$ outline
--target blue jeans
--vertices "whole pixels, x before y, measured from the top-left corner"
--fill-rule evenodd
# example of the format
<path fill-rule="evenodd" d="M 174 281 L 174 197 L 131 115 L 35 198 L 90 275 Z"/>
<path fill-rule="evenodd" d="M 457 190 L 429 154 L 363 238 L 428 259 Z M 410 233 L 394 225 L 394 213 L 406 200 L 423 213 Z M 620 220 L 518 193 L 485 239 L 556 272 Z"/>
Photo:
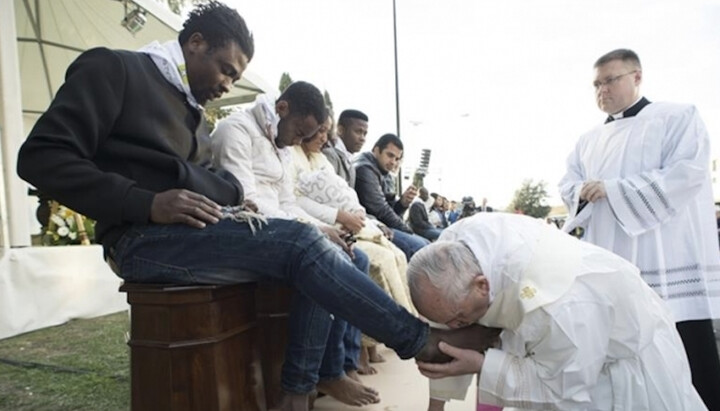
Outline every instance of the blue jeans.
<path fill-rule="evenodd" d="M 429 229 L 419 230 L 416 233 L 416 234 L 430 241 L 435 241 L 439 237 L 442 232 L 442 229 L 434 228 L 427 228 Z"/>
<path fill-rule="evenodd" d="M 334 318 L 328 338 L 328 343 L 318 372 L 319 376 L 319 380 L 334 380 L 340 378 L 345 372 L 350 371 L 357 370 L 361 346 L 361 331 L 338 317 Z"/>
<path fill-rule="evenodd" d="M 340 318 L 334 318 L 328 338 L 327 344 L 319 371 L 319 380 L 333 380 L 342 377 L 345 370 L 353 370 L 357 369 L 357 364 L 360 352 L 360 342 L 361 334 L 359 330 Z M 367 275 L 369 272 L 370 262 L 367 254 L 358 248 L 354 248 L 355 258 L 352 260 L 356 268 Z"/>
<path fill-rule="evenodd" d="M 343 369 L 346 371 L 353 370 L 357 370 L 361 347 L 361 331 L 356 327 L 348 323 L 343 338 L 343 345 L 345 352 Z M 369 275 L 370 265 L 369 257 L 361 250 L 355 248 L 354 251 L 356 257 L 354 262 L 360 271 Z M 359 259 L 360 253 L 363 257 L 363 259 Z"/>
<path fill-rule="evenodd" d="M 120 276 L 128 282 L 189 284 L 197 283 L 214 284 L 228 284 L 258 280 L 280 280 L 292 286 L 298 293 L 291 306 L 288 331 L 289 338 L 282 378 L 283 389 L 291 393 L 309 393 L 317 383 L 317 373 L 309 376 L 306 369 L 319 369 L 332 323 L 330 313 L 344 319 L 362 330 L 366 334 L 395 350 L 401 358 L 406 359 L 415 356 L 426 343 L 429 327 L 397 304 L 366 275 L 357 269 L 346 255 L 342 253 L 313 226 L 293 221 L 270 219 L 267 226 L 253 234 L 247 224 L 224 220 L 200 230 L 181 224 L 167 225 L 140 225 L 130 228 L 107 252 L 119 268 Z"/>
<path fill-rule="evenodd" d="M 344 336 L 345 357 L 344 368 L 345 371 L 354 371 L 358 369 L 358 365 L 361 347 L 361 332 L 358 328 L 348 324 L 346 332 Z"/>
<path fill-rule="evenodd" d="M 419 249 L 431 243 L 428 240 L 415 234 L 411 234 L 397 229 L 392 229 L 393 233 L 392 243 L 404 252 L 409 262 L 409 260 Z"/>

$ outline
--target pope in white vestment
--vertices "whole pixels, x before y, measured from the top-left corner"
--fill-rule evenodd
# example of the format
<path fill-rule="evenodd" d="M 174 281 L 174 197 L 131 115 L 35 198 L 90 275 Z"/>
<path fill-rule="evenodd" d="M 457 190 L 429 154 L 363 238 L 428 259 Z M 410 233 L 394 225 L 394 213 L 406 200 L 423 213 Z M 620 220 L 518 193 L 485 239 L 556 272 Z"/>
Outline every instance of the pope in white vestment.
<path fill-rule="evenodd" d="M 535 219 L 512 214 L 483 213 L 459 221 L 444 231 L 438 241 L 417 253 L 410 262 L 408 273 L 413 301 L 421 314 L 433 321 L 455 327 L 475 322 L 486 326 L 502 328 L 501 347 L 488 349 L 484 355 L 471 351 L 455 349 L 447 353 L 458 359 L 448 364 L 419 364 L 421 371 L 430 377 L 453 376 L 431 380 L 431 396 L 437 400 L 462 399 L 474 374 L 460 375 L 479 371 L 478 398 L 483 403 L 523 409 L 663 411 L 706 410 L 705 406 L 692 385 L 686 354 L 670 313 L 660 298 L 643 281 L 636 267 L 612 253 L 572 237 Z"/>

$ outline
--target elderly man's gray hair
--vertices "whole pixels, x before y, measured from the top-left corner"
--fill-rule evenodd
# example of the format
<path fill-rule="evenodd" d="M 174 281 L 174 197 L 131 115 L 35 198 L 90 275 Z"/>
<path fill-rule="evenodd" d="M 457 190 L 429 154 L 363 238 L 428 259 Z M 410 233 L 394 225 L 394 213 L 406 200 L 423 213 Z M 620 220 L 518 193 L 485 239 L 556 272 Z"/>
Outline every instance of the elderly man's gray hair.
<path fill-rule="evenodd" d="M 439 241 L 422 248 L 414 255 L 409 263 L 407 272 L 409 287 L 413 301 L 416 302 L 418 297 L 422 294 L 422 286 L 428 281 L 444 295 L 452 301 L 460 301 L 466 298 L 469 291 L 469 286 L 473 278 L 482 273 L 479 263 L 471 251 L 461 242 Z"/>

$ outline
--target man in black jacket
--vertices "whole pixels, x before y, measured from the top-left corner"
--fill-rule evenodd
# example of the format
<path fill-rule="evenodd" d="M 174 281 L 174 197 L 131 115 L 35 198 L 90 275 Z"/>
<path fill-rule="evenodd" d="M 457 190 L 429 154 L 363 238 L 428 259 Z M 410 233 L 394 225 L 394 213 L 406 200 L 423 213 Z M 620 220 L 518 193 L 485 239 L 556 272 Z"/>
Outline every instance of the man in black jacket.
<path fill-rule="evenodd" d="M 197 7 L 190 15 L 176 41 L 150 44 L 143 52 L 116 51 L 100 48 L 85 52 L 67 69 L 66 80 L 46 112 L 39 118 L 18 156 L 18 174 L 43 192 L 75 210 L 97 220 L 96 234 L 112 267 L 118 275 L 129 282 L 228 284 L 260 279 L 284 280 L 298 291 L 290 322 L 290 342 L 283 372 L 284 397 L 279 401 L 279 410 L 306 410 L 309 391 L 296 389 L 297 363 L 319 355 L 292 338 L 311 324 L 317 333 L 329 331 L 330 311 L 397 351 L 402 359 L 417 356 L 425 346 L 436 347 L 438 331 L 429 331 L 427 325 L 394 303 L 387 294 L 353 266 L 316 228 L 299 222 L 270 219 L 262 228 L 237 220 L 254 221 L 250 212 L 238 209 L 244 205 L 242 186 L 227 171 L 210 169 L 209 137 L 203 122 L 202 105 L 228 91 L 243 73 L 254 53 L 253 38 L 240 14 L 219 2 L 211 2 Z"/>
<path fill-rule="evenodd" d="M 398 167 L 403 151 L 403 145 L 400 139 L 394 134 L 384 134 L 375 144 L 371 152 L 362 153 L 356 160 L 354 165 L 356 173 L 355 189 L 360 202 L 365 208 L 368 214 L 372 215 L 393 231 L 392 242 L 405 253 L 409 260 L 415 252 L 430 243 L 425 239 L 412 233 L 410 228 L 401 217 L 417 194 L 417 189 L 413 186 L 408 187 L 399 200 L 395 194 L 393 185 L 387 183 L 387 179 L 392 177 L 388 173 Z"/>
<path fill-rule="evenodd" d="M 427 204 L 429 197 L 428 191 L 425 187 L 421 187 L 419 190 L 418 200 L 413 201 L 410 207 L 408 219 L 408 223 L 415 233 L 431 241 L 434 241 L 438 238 L 442 231 L 434 226 L 429 220 Z"/>

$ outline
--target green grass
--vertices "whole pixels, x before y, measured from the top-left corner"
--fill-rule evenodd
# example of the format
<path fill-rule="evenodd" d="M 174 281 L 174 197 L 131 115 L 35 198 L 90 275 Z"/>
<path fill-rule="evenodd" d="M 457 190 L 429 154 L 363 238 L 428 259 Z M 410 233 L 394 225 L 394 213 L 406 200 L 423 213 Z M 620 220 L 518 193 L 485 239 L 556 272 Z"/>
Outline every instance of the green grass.
<path fill-rule="evenodd" d="M 128 410 L 130 401 L 129 358 L 129 349 L 125 341 L 125 335 L 129 328 L 129 319 L 126 311 L 112 315 L 86 320 L 75 320 L 63 325 L 45 329 L 0 341 L 0 410 Z"/>

